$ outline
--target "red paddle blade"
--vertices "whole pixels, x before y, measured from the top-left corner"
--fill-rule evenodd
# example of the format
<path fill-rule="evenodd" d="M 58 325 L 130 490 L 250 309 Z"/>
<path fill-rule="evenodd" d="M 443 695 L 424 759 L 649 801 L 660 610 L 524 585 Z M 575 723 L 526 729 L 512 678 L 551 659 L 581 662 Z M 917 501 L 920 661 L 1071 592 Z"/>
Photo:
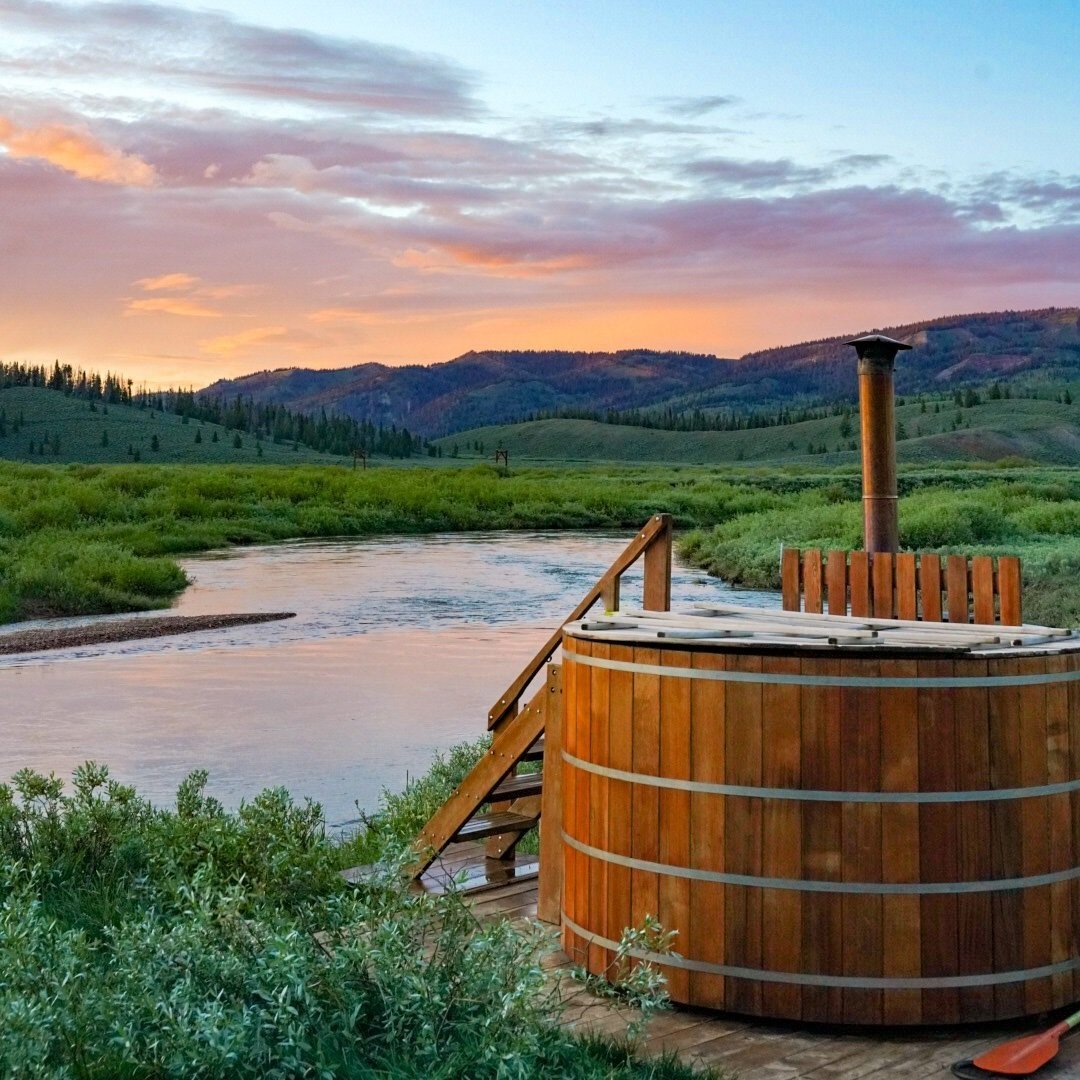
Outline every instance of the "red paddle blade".
<path fill-rule="evenodd" d="M 1019 1039 L 994 1048 L 973 1059 L 974 1064 L 984 1070 L 1009 1076 L 1026 1076 L 1033 1073 L 1053 1058 L 1058 1052 L 1062 1026 L 1058 1025 L 1044 1033 Z"/>

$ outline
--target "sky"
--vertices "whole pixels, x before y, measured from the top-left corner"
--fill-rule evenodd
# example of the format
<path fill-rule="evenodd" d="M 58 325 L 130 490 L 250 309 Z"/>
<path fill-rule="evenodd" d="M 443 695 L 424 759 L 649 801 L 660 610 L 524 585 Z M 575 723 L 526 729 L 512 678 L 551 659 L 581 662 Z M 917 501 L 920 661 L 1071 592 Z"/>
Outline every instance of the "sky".
<path fill-rule="evenodd" d="M 760 348 L 962 312 L 1080 303 L 1080 0 L 729 3 L 725 0 L 455 0 L 219 0 L 218 4 L 0 0 L 0 359 L 68 364 L 125 373 L 152 386 L 199 385 L 263 368 L 444 361 L 472 349 L 683 349 L 733 357 Z"/>

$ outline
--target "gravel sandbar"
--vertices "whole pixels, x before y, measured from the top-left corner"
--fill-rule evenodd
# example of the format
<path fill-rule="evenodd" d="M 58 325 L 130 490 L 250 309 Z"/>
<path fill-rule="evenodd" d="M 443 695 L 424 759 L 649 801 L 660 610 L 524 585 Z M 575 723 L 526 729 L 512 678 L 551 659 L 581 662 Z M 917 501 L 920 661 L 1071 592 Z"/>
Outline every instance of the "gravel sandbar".
<path fill-rule="evenodd" d="M 122 618 L 98 622 L 82 626 L 25 630 L 0 635 L 0 655 L 6 655 L 76 647 L 180 634 L 288 619 L 296 615 L 292 612 L 265 612 L 212 615 L 147 617 L 138 619 Z"/>

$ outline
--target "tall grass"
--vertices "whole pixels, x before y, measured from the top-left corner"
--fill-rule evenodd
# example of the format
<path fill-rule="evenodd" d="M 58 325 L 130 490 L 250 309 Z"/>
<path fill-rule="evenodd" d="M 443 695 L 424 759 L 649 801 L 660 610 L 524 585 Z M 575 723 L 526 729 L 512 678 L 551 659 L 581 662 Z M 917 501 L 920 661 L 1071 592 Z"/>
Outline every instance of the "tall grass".
<path fill-rule="evenodd" d="M 941 484 L 917 488 L 901 498 L 899 510 L 901 545 L 909 550 L 951 553 L 1018 554 L 1023 559 L 1025 615 L 1030 621 L 1069 626 L 1080 625 L 1080 590 L 1075 586 L 1080 570 L 1080 469 L 1015 475 L 966 489 L 953 478 Z M 769 508 L 738 515 L 714 527 L 692 531 L 681 540 L 681 552 L 689 561 L 725 578 L 763 587 L 779 588 L 779 545 L 848 549 L 860 546 L 862 526 L 860 503 L 841 488 L 820 487 L 771 497 Z"/>
<path fill-rule="evenodd" d="M 480 465 L 464 468 L 384 468 L 361 471 L 338 467 L 108 466 L 36 466 L 0 464 L 0 622 L 33 615 L 108 612 L 165 606 L 186 583 L 173 556 L 222 546 L 294 538 L 524 528 L 638 528 L 652 513 L 670 511 L 681 529 L 698 529 L 683 545 L 687 557 L 735 581 L 774 586 L 780 542 L 859 546 L 858 473 L 852 468 L 748 469 L 664 466 L 502 470 Z M 1079 618 L 1061 589 L 1075 569 L 1080 471 L 1064 468 L 948 468 L 911 469 L 902 475 L 901 521 L 905 544 L 924 549 L 1015 551 L 1025 557 L 1032 610 L 1074 622 Z"/>

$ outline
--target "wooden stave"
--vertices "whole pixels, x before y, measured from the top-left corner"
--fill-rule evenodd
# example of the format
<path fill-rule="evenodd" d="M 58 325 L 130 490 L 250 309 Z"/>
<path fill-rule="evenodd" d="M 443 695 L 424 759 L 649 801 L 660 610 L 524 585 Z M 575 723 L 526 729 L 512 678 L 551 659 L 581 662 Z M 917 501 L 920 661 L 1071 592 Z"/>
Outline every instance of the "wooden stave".
<path fill-rule="evenodd" d="M 1075 999 L 1080 980 L 1075 971 L 1035 980 L 1018 988 L 967 987 L 958 991 L 926 990 L 860 990 L 802 987 L 797 995 L 787 986 L 778 994 L 776 984 L 737 986 L 748 981 L 668 968 L 673 998 L 692 1004 L 781 1018 L 857 1023 L 938 1023 L 953 1020 L 999 1019 L 1028 1013 L 1035 1008 L 1056 1007 Z M 709 948 L 715 960 L 717 940 L 725 940 L 723 959 L 749 961 L 738 966 L 754 967 L 769 966 L 761 957 L 762 942 L 760 929 L 762 908 L 767 911 L 786 905 L 791 913 L 791 896 L 779 897 L 776 890 L 691 881 L 689 888 L 690 927 L 677 949 L 692 957 L 710 959 Z M 799 918 L 803 941 L 802 957 L 813 961 L 813 949 L 807 949 L 807 943 L 825 944 L 816 970 L 828 973 L 836 970 L 838 941 L 840 950 L 839 963 L 843 971 L 843 945 L 847 937 L 842 902 L 822 895 L 803 894 L 803 903 L 788 918 Z M 1047 959 L 1059 959 L 1063 952 L 1078 955 L 1077 930 L 1080 905 L 1080 885 L 1076 881 L 1032 888 L 1021 902 L 1036 911 L 1051 911 L 1052 950 Z M 691 682 L 690 700 L 698 710 L 719 710 L 727 726 L 726 698 L 734 687 L 737 701 L 731 721 L 752 726 L 762 724 L 762 710 L 750 708 L 751 721 L 747 721 L 746 695 L 752 705 L 756 692 L 745 684 L 710 683 L 699 680 L 677 680 L 648 676 L 661 684 L 657 697 L 662 699 L 664 683 Z M 725 813 L 730 832 L 737 833 L 733 843 L 760 853 L 763 840 L 755 820 L 756 811 L 734 796 L 689 796 L 686 822 L 699 820 L 710 813 L 704 800 L 712 798 L 714 804 L 725 803 L 723 811 L 712 810 L 712 814 Z M 845 808 L 815 806 L 801 807 L 797 819 L 799 832 L 810 834 L 809 847 L 805 836 L 800 836 L 800 857 L 815 856 L 813 835 L 815 830 L 831 840 L 818 844 L 816 855 L 827 859 L 843 846 Z M 838 746 L 838 727 L 845 708 L 836 709 L 845 692 L 831 688 L 800 688 L 800 745 L 807 729 L 807 711 L 823 723 L 823 730 L 814 734 L 826 748 Z M 1051 691 L 1058 699 L 1058 728 L 1068 728 L 1068 751 L 1059 746 L 1056 767 L 1059 774 L 1066 765 L 1073 776 L 1080 776 L 1080 718 L 1076 715 L 1080 702 L 1077 683 L 1057 684 Z M 1074 792 L 1067 796 L 1044 797 L 1055 801 L 1055 812 L 1047 811 L 1047 819 L 1059 822 L 1051 837 L 1057 859 L 1076 865 L 1076 853 L 1080 848 L 1080 794 Z M 661 648 L 640 649 L 630 645 L 606 645 L 609 656 L 649 663 L 681 652 L 681 663 L 701 666 L 754 663 L 753 657 L 735 661 L 712 650 Z M 952 936 L 959 934 L 961 907 L 969 908 L 965 924 L 971 924 L 978 911 L 986 908 L 987 893 L 975 896 L 919 898 L 919 915 L 936 920 L 943 909 Z M 959 964 L 954 951 L 951 955 L 938 945 L 936 955 L 933 947 L 920 965 L 936 972 L 974 974 L 973 965 L 978 958 L 966 957 L 966 965 Z M 910 921 L 911 897 L 882 897 L 869 901 L 869 906 L 883 909 L 878 924 L 869 928 L 883 938 L 886 926 L 903 925 L 903 917 L 897 925 L 895 908 L 907 906 Z M 806 673 L 840 670 L 838 660 L 781 658 L 769 656 L 756 661 L 767 672 L 780 663 L 788 671 L 795 662 Z M 946 810 L 943 823 L 930 827 L 927 844 L 936 843 L 934 830 L 956 833 L 956 822 L 963 815 L 987 818 L 984 804 L 967 804 Z M 584 666 L 574 663 L 574 655 L 591 655 L 598 643 L 568 637 L 563 645 L 567 670 Z M 660 876 L 633 869 L 632 876 L 642 897 L 660 896 L 663 889 Z M 876 965 L 886 976 L 903 974 L 904 955 L 889 956 L 887 971 L 885 954 L 868 959 L 869 975 Z M 716 858 L 716 852 L 707 850 L 710 840 L 695 829 L 690 836 L 692 859 Z M 1073 669 L 1080 660 L 1077 654 L 1063 654 L 1057 657 L 1028 660 L 1022 663 Z M 988 669 L 987 660 L 925 661 L 929 664 L 945 665 L 959 673 Z M 726 933 L 707 935 L 693 922 L 693 911 L 707 912 L 710 919 L 719 924 L 726 922 Z M 601 935 L 613 939 L 619 936 L 610 918 L 599 924 L 574 918 L 575 911 L 567 914 L 585 929 L 609 931 Z M 703 741 L 701 733 L 692 727 L 686 741 L 694 745 L 699 757 Z M 899 674 L 911 661 L 880 661 L 883 673 L 894 667 Z M 999 919 L 1014 919 L 1015 897 L 1003 905 Z M 1016 767 L 1006 752 L 1004 762 L 999 762 L 998 779 L 1008 775 L 1008 767 Z M 568 929 L 563 932 L 569 951 L 581 943 L 576 934 Z M 882 776 L 883 789 L 904 789 L 895 777 Z M 1014 805 L 998 814 L 1006 823 L 1017 819 L 1017 809 Z M 625 792 L 618 792 L 623 781 L 607 780 L 609 800 L 614 789 L 625 802 Z M 966 766 L 958 770 L 953 787 L 960 787 L 971 772 Z M 832 873 L 850 876 L 852 868 L 841 859 L 839 866 L 832 866 Z M 1005 672 L 1021 660 L 998 660 L 989 662 Z M 619 684 L 627 678 L 624 673 L 609 672 L 609 686 Z M 657 904 L 661 921 L 674 924 L 662 901 Z M 1003 695 L 1006 699 L 1020 691 L 986 690 L 983 696 Z M 1005 962 L 985 964 L 984 970 L 1012 969 Z M 568 860 L 593 861 L 579 852 L 567 851 Z M 1017 863 L 1004 860 L 1000 868 L 1013 876 Z M 801 770 L 806 767 L 808 758 L 805 746 L 799 745 Z M 866 958 L 853 953 L 849 971 L 865 970 L 854 961 Z M 639 917 L 648 905 L 647 899 L 630 910 Z M 616 914 L 617 906 L 609 896 L 604 913 Z M 830 758 L 815 762 L 812 754 L 808 760 L 816 766 L 833 764 Z M 657 705 L 652 727 L 663 727 Z M 638 840 L 638 850 L 647 852 L 649 840 Z M 891 813 L 911 808 L 890 806 L 882 809 Z M 767 955 L 776 953 L 768 940 L 763 944 Z M 777 764 L 766 755 L 764 761 L 766 769 Z M 1067 816 L 1071 818 L 1067 831 L 1061 825 Z M 609 745 L 614 746 L 619 742 L 609 733 Z M 959 691 L 963 694 L 979 696 L 979 691 Z M 955 737 L 956 724 L 954 715 L 950 728 Z M 567 764 L 568 778 L 576 770 Z M 928 691 L 930 697 L 946 691 Z M 1021 849 L 1019 866 L 1023 869 L 1023 853 Z M 765 841 L 771 839 L 767 824 Z M 861 665 L 867 661 L 844 661 Z M 1041 965 L 1026 963 L 1020 966 L 1034 967 Z M 776 693 L 763 687 L 761 693 Z M 731 745 L 732 734 L 728 730 L 727 739 Z M 738 856 L 737 849 L 725 854 Z M 746 919 L 752 920 L 747 934 Z M 950 702 L 950 709 L 955 712 L 955 702 Z M 812 974 L 815 968 L 811 962 L 808 969 Z M 847 706 L 850 720 L 853 706 Z M 950 689 L 950 698 L 959 692 Z M 853 701 L 860 695 L 848 694 Z M 610 951 L 604 954 L 610 964 Z M 761 746 L 760 733 L 755 745 Z M 979 766 L 986 772 L 986 761 Z"/>

